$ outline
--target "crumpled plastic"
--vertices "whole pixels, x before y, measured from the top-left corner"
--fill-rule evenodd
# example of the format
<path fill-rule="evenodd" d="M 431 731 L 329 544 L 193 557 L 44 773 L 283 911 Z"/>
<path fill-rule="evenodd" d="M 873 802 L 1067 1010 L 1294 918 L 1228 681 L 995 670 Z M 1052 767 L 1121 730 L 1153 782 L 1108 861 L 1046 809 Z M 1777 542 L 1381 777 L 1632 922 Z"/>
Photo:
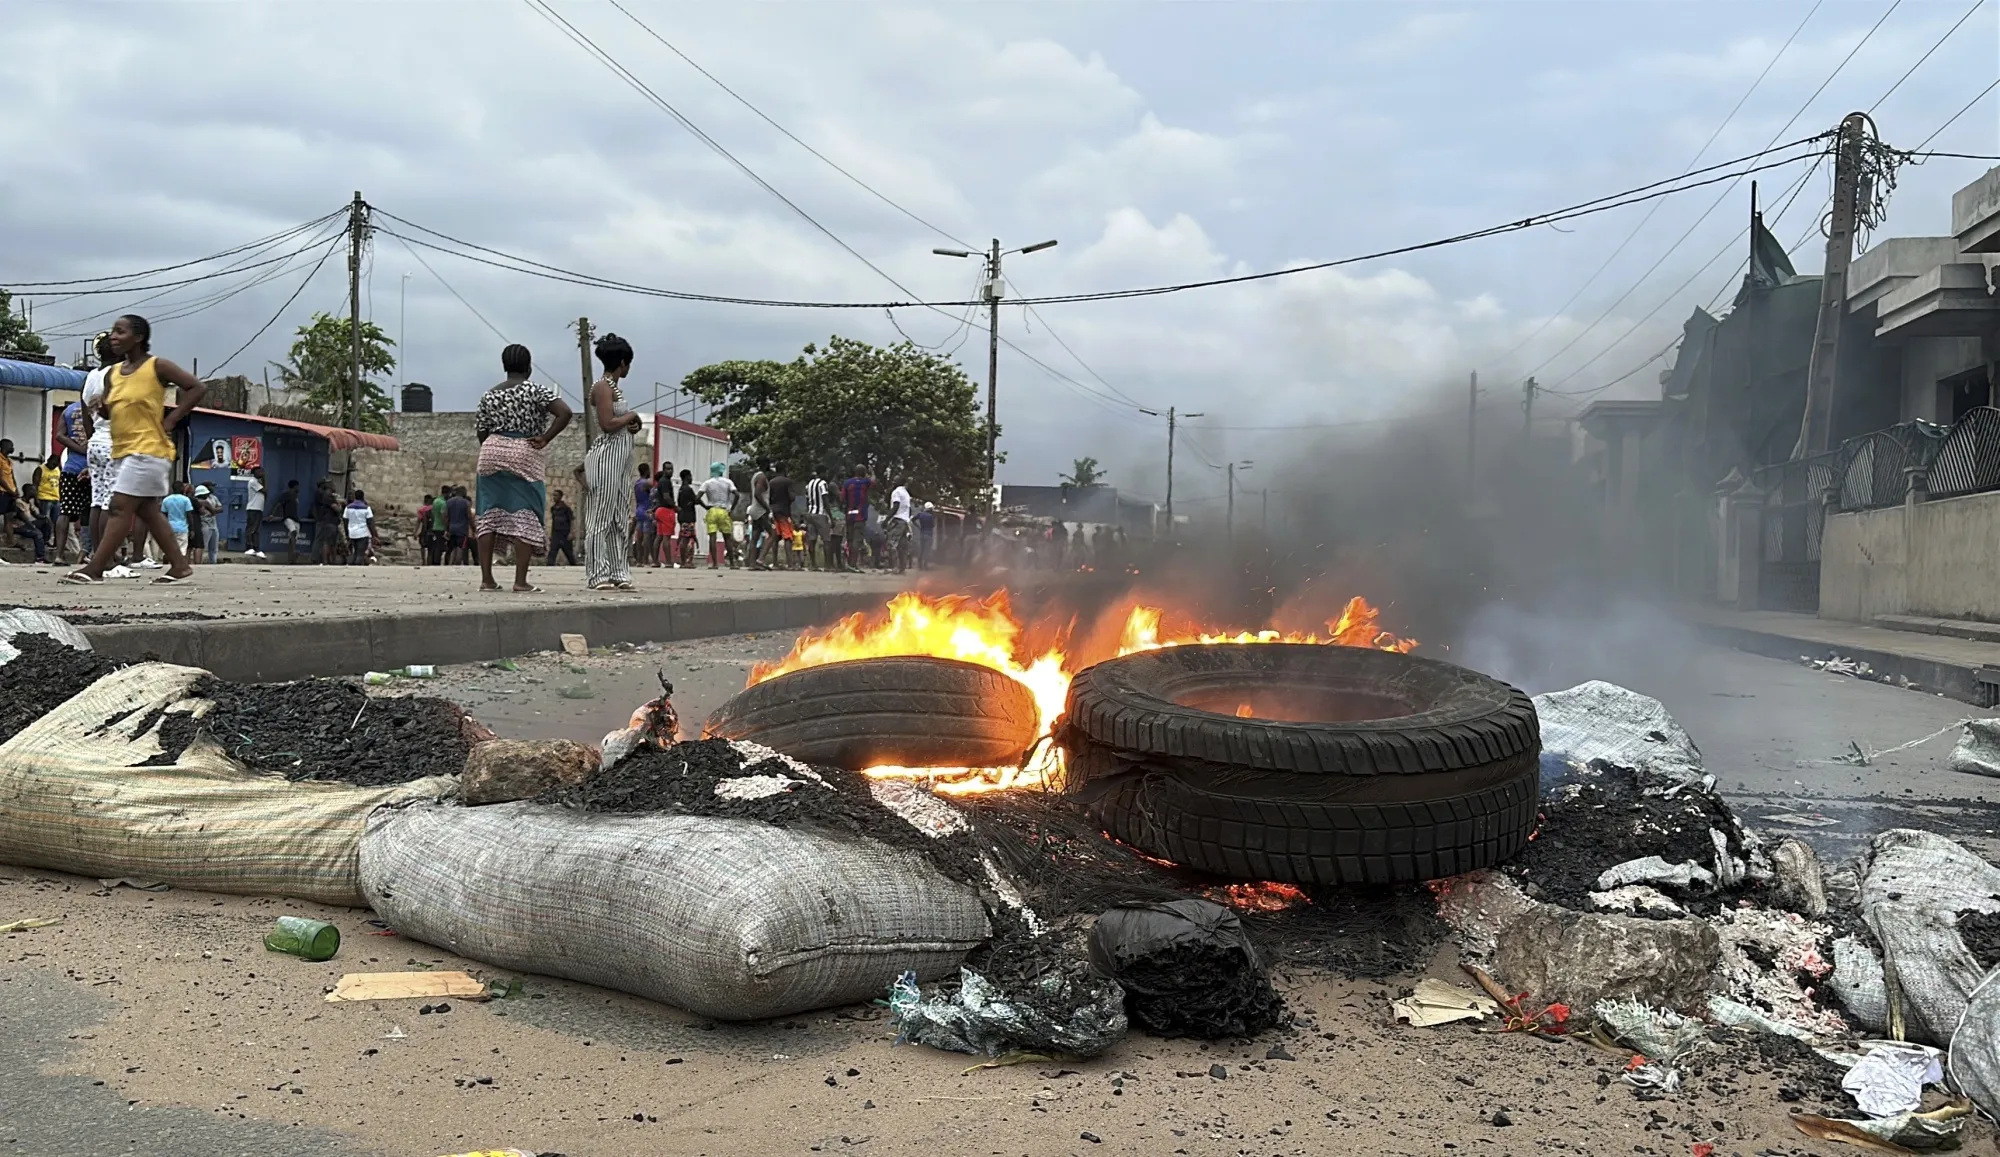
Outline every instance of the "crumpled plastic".
<path fill-rule="evenodd" d="M 1635 884 L 1674 888 L 1687 892 L 1706 893 L 1715 889 L 1716 875 L 1700 865 L 1686 862 L 1671 865 L 1660 856 L 1652 855 L 1623 862 L 1606 869 L 1593 886 L 1600 892 Z"/>
<path fill-rule="evenodd" d="M 664 750 L 679 740 L 679 715 L 671 700 L 673 687 L 662 671 L 658 677 L 663 690 L 662 695 L 643 704 L 633 712 L 626 727 L 606 734 L 600 745 L 601 754 L 600 769 L 607 771 L 625 758 L 641 750 Z"/>
<path fill-rule="evenodd" d="M 1669 1010 L 1652 1008 L 1635 1000 L 1604 1000 L 1597 1003 L 1593 1010 L 1598 1019 L 1618 1042 L 1630 1047 L 1650 1061 L 1658 1062 L 1670 1068 L 1675 1061 L 1705 1040 L 1705 1030 L 1701 1022 L 1687 1018 Z"/>
<path fill-rule="evenodd" d="M 1092 929 L 1089 944 L 1090 963 L 1101 974 L 1116 980 L 1125 990 L 1129 1018 L 1152 1035 L 1204 1039 L 1251 1036 L 1276 1024 L 1284 1009 L 1234 910 L 1206 899 L 1186 898 L 1163 902 L 1122 904 L 1099 915 Z"/>
<path fill-rule="evenodd" d="M 1848 1071 L 1842 1080 L 1842 1088 L 1852 1095 L 1861 1111 L 1875 1118 L 1884 1118 L 1914 1111 L 1921 1106 L 1923 1086 L 1943 1080 L 1940 1050 L 1923 1046 L 1900 1044 L 1877 1044 L 1870 1047 L 1860 1062 Z"/>
<path fill-rule="evenodd" d="M 1796 1128 L 1807 1136 L 1822 1140 L 1833 1140 L 1879 1148 L 1874 1142 L 1883 1142 L 1909 1150 L 1923 1151 L 1956 1149 L 1971 1108 L 1970 1102 L 1961 1100 L 1924 1113 L 1913 1112 L 1876 1120 L 1836 1120 L 1812 1114 L 1794 1114 L 1792 1119 Z"/>
<path fill-rule="evenodd" d="M 961 980 L 955 992 L 924 996 L 913 972 L 905 971 L 892 985 L 889 1001 L 892 1022 L 899 1034 L 896 1043 L 916 1043 L 947 1051 L 996 1057 L 1012 1053 L 1088 1057 L 1103 1053 L 1128 1032 L 1124 990 L 1116 981 L 1078 969 L 1055 970 L 1035 982 L 1034 1003 L 1012 997 L 971 968 L 961 968 Z M 1063 1007 L 1067 1014 L 1058 1018 L 1043 1010 L 1047 1007 Z"/>

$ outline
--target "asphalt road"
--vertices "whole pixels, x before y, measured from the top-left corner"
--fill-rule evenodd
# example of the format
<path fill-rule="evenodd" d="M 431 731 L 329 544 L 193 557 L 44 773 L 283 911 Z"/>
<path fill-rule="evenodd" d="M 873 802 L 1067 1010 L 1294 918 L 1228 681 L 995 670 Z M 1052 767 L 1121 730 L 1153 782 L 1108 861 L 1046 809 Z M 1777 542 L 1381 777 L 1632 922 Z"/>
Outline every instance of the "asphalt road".
<path fill-rule="evenodd" d="M 1557 647 L 1531 662 L 1495 661 L 1530 690 L 1547 690 L 1594 676 L 1660 697 L 1695 737 L 1726 794 L 1756 827 L 1803 833 L 1829 854 L 1841 855 L 1882 826 L 1925 826 L 1960 836 L 1993 856 L 1997 785 L 1948 770 L 1951 735 L 1854 765 L 1838 759 L 1853 746 L 1879 753 L 1947 728 L 1967 711 L 1962 704 L 1689 642 L 1668 647 Z M 372 1152 L 357 1142 L 252 1109 L 159 1107 L 127 1100 L 113 1067 L 77 1073 L 75 1056 L 100 1022 L 117 1009 L 116 998 L 63 975 L 59 965 L 18 938 L 0 944 L 0 1033 L 10 1044 L 0 1052 L 0 1154 L 64 1157 L 128 1153 L 157 1157 L 358 1155 Z M 668 674 L 688 729 L 742 686 L 751 662 L 779 657 L 791 643 L 788 634 L 702 640 L 642 653 L 596 655 L 580 660 L 537 655 L 508 670 L 487 666 L 451 669 L 424 690 L 458 697 L 505 736 L 596 739 L 623 722 L 633 706 L 657 693 L 659 672 Z M 553 999 L 525 1014 L 567 1037 L 612 1037 L 634 1017 L 614 1014 L 616 1002 L 583 999 Z M 1833 823 L 1804 827 L 1764 819 L 1771 815 L 1823 817 Z M 120 1042 L 142 1064 L 146 1040 Z M 299 1027 L 273 1023 L 268 1034 L 282 1039 Z M 679 1034 L 690 1030 L 664 1015 L 661 1030 Z M 0 900 L 28 899 L 13 887 L 0 890 Z M 1480 649 L 1469 644 L 1457 656 L 1470 660 Z M 748 1028 L 751 1037 L 780 1029 Z"/>

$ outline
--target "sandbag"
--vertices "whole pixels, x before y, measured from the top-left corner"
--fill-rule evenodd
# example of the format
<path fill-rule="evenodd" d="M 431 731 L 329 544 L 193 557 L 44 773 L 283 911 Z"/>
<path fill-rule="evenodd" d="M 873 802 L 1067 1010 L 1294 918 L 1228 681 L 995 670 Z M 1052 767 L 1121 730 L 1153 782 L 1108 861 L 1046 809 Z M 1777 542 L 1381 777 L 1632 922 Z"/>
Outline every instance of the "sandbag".
<path fill-rule="evenodd" d="M 1695 783 L 1705 778 L 1702 756 L 1689 734 L 1676 722 L 1659 701 L 1607 682 L 1594 680 L 1569 689 L 1533 696 L 1545 761 L 1552 757 L 1581 768 L 1597 758 L 1637 772 L 1643 787 L 1656 790 Z"/>
<path fill-rule="evenodd" d="M 1965 1012 L 1951 1040 L 1947 1069 L 1955 1085 L 1990 1117 L 2000 1117 L 2000 981 L 2000 968 L 1995 968 L 1970 995 Z"/>
<path fill-rule="evenodd" d="M 214 892 L 286 896 L 338 905 L 361 906 L 356 853 L 365 815 L 385 802 L 442 795 L 455 781 L 443 776 L 379 789 L 292 781 L 250 773 L 205 740 L 190 745 L 171 766 L 140 766 L 161 753 L 157 728 L 164 711 L 205 711 L 208 701 L 188 697 L 190 687 L 207 672 L 161 663 L 143 663 L 108 674 L 0 746 L 0 863 L 62 871 L 97 878 L 129 876 Z"/>
<path fill-rule="evenodd" d="M 2000 870 L 1955 842 L 1932 833 L 1910 829 L 1892 829 L 1876 835 L 1866 856 L 1861 879 L 1860 913 L 1883 953 L 1881 970 L 1872 970 L 1873 958 L 1851 945 L 1843 955 L 1837 943 L 1834 991 L 1846 1001 L 1852 993 L 1855 1018 L 1871 1028 L 1894 1028 L 1874 1021 L 1878 1011 L 1885 1021 L 1900 1008 L 1906 1039 L 1945 1047 L 1966 1015 L 1969 999 L 1988 973 L 1971 954 L 1956 928 L 1959 912 L 2000 913 Z"/>
<path fill-rule="evenodd" d="M 765 1018 L 877 998 L 906 970 L 926 979 L 949 975 L 991 931 L 978 895 L 947 879 L 916 855 L 865 838 L 840 838 L 748 820 L 671 814 L 588 813 L 528 803 L 505 803 L 476 808 L 418 805 L 380 810 L 368 820 L 359 859 L 368 904 L 401 934 L 495 966 L 562 977 L 624 991 L 724 1021 Z"/>
<path fill-rule="evenodd" d="M 0 610 L 0 665 L 4 665 L 18 656 L 19 651 L 10 643 L 16 633 L 36 633 L 46 635 L 58 642 L 78 650 L 88 651 L 92 649 L 88 640 L 80 630 L 61 617 L 31 608 L 16 608 L 9 610 Z"/>

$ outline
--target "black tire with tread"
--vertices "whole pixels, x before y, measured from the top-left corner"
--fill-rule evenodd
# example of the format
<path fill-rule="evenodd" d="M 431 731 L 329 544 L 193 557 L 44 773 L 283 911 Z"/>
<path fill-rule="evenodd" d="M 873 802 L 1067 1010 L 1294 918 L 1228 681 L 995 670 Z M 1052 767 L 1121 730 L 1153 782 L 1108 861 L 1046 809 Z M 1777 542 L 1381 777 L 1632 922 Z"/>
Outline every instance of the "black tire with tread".
<path fill-rule="evenodd" d="M 998 766 L 1016 763 L 1037 737 L 1039 716 L 1031 693 L 1023 684 L 991 668 L 954 660 L 917 656 L 869 658 L 800 669 L 749 687 L 708 717 L 703 735 L 755 742 L 804 761 L 859 770 L 872 765 L 939 766 Z"/>
<path fill-rule="evenodd" d="M 1531 701 L 1519 691 L 1489 677 L 1434 660 L 1359 648 L 1274 643 L 1166 648 L 1109 661 L 1077 676 L 1059 734 L 1068 752 L 1068 784 L 1112 835 L 1151 854 L 1191 868 L 1235 878 L 1314 884 L 1396 883 L 1440 878 L 1495 865 L 1517 853 L 1535 827 L 1539 792 L 1539 726 Z M 1173 697 L 1190 692 L 1277 685 L 1363 691 L 1400 700 L 1407 710 L 1392 717 L 1335 723 L 1304 723 L 1240 718 L 1182 706 Z"/>

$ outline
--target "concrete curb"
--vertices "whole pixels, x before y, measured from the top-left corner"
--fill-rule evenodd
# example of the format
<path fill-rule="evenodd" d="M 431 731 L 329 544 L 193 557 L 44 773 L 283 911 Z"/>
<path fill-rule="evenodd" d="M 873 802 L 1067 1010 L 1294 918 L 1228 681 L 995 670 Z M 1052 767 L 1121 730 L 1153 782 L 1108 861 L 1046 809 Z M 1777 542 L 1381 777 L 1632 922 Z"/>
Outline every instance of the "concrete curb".
<path fill-rule="evenodd" d="M 1751 653 L 1795 662 L 1802 657 L 1821 658 L 1836 651 L 1843 657 L 1867 663 L 1877 675 L 1906 677 L 1926 692 L 1940 693 L 1955 700 L 1982 707 L 1995 706 L 1995 685 L 1980 676 L 1994 677 L 1994 673 L 1978 666 L 1934 660 L 1866 647 L 1835 645 L 1750 628 L 1712 624 L 1696 624 L 1697 631 L 1705 639 Z"/>
<path fill-rule="evenodd" d="M 247 682 L 273 682 L 327 675 L 352 675 L 420 663 L 438 665 L 496 660 L 559 647 L 562 633 L 582 634 L 593 646 L 619 642 L 669 642 L 739 633 L 799 629 L 882 606 L 888 596 L 879 590 L 659 602 L 599 602 L 560 606 L 517 607 L 495 606 L 388 615 L 113 624 L 81 628 L 95 649 L 112 658 L 137 659 L 149 653 L 164 661 L 206 669 L 221 678 Z"/>

